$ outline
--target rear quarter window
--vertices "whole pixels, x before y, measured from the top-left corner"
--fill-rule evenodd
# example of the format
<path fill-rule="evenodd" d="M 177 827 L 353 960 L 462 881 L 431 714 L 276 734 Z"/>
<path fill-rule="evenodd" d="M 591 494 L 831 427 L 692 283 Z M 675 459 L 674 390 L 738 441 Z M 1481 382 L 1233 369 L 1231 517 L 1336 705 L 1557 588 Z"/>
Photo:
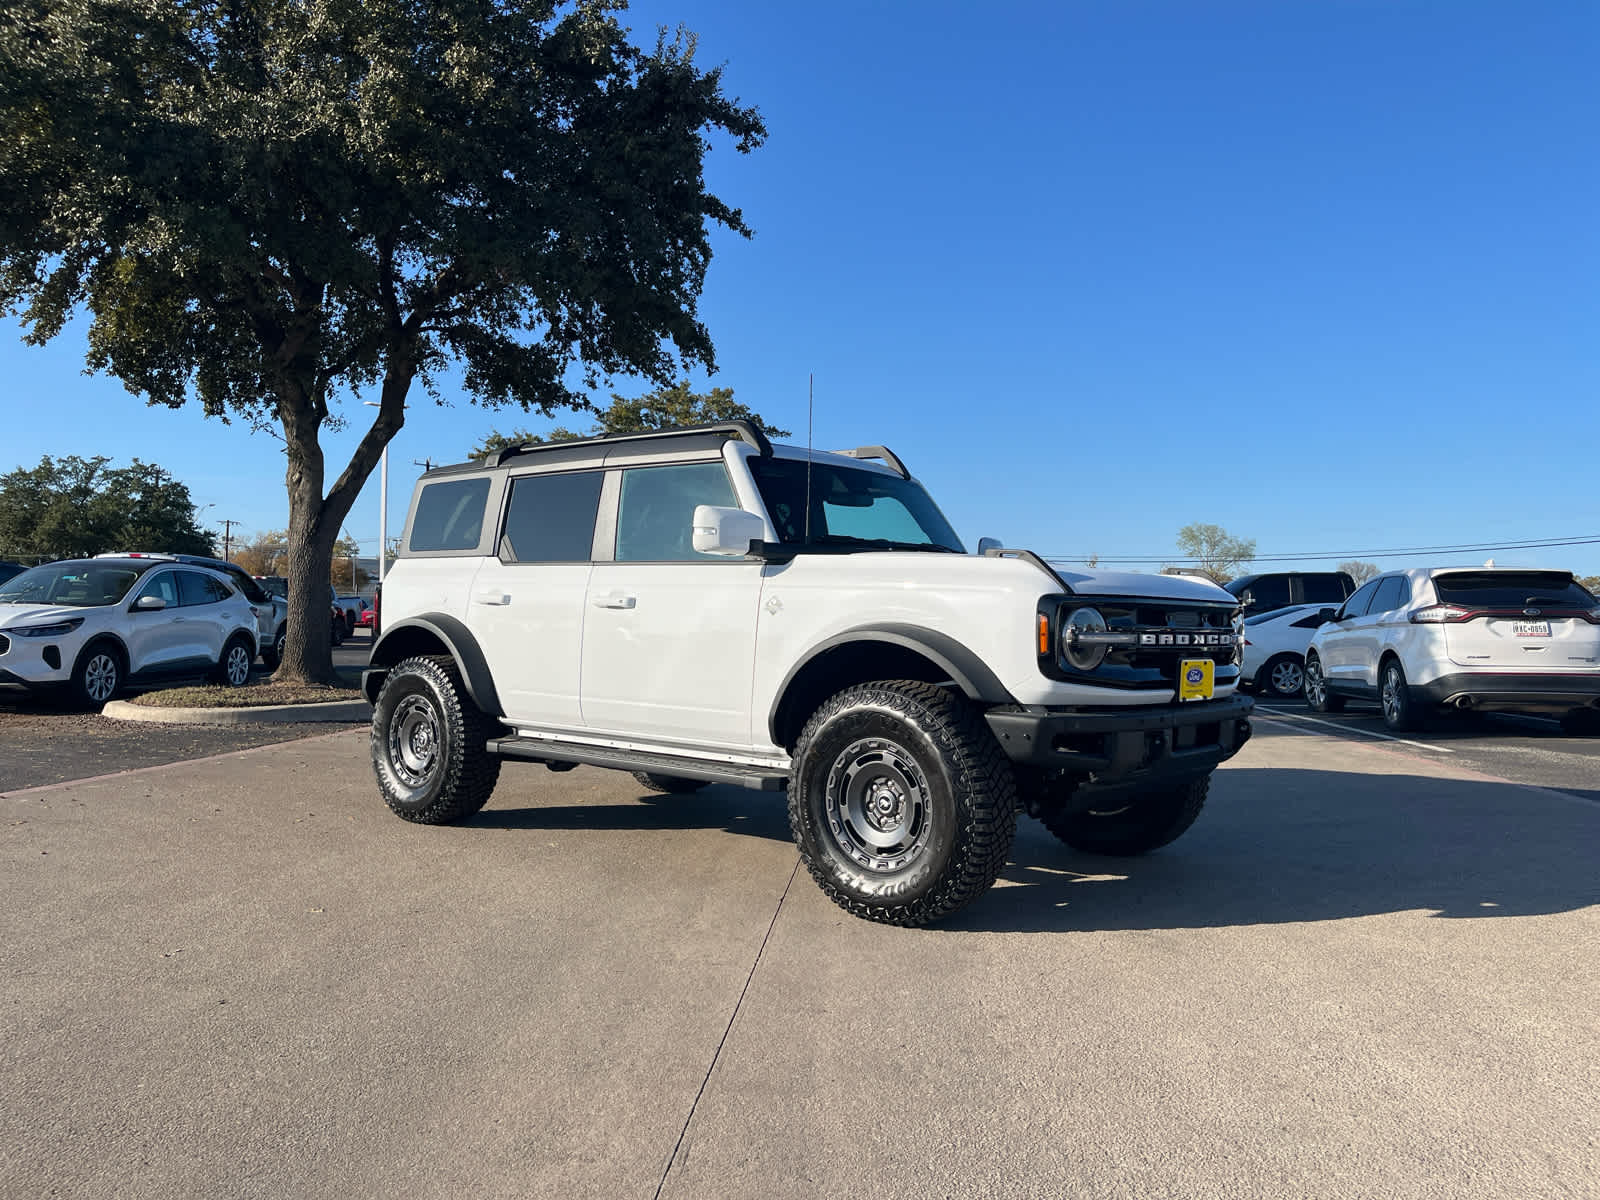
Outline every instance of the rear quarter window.
<path fill-rule="evenodd" d="M 414 552 L 462 551 L 477 548 L 481 538 L 490 481 L 486 476 L 424 484 L 416 504 L 408 546 Z"/>

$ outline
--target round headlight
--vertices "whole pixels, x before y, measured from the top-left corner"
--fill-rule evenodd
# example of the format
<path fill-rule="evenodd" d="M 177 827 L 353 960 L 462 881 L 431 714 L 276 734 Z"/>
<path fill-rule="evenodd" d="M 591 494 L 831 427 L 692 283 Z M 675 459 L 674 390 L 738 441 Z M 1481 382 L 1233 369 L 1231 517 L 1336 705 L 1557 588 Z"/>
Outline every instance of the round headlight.
<path fill-rule="evenodd" d="M 1109 651 L 1109 647 L 1104 645 L 1084 645 L 1077 638 L 1084 633 L 1104 633 L 1108 628 L 1102 615 L 1096 609 L 1085 607 L 1074 610 L 1062 625 L 1060 639 L 1061 652 L 1066 661 L 1074 668 L 1081 671 L 1093 671 L 1103 662 Z"/>

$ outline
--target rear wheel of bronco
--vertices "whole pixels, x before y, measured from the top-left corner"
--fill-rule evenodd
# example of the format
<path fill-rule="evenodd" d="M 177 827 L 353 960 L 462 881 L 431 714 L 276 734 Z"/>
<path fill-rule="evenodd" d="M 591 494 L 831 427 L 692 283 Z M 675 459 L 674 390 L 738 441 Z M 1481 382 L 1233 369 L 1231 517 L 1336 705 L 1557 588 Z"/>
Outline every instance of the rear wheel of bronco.
<path fill-rule="evenodd" d="M 1040 814 L 1044 825 L 1069 847 L 1089 853 L 1119 856 L 1141 855 L 1171 842 L 1187 830 L 1197 818 L 1207 798 L 1210 776 L 1158 790 L 1146 791 L 1082 811 L 1069 812 L 1049 807 Z"/>
<path fill-rule="evenodd" d="M 496 727 L 469 699 L 455 663 L 447 655 L 407 658 L 388 672 L 374 707 L 370 739 L 371 754 L 381 793 L 391 810 L 406 820 L 426 824 L 447 824 L 479 812 L 491 795 L 499 774 L 500 760 L 484 748 Z"/>
<path fill-rule="evenodd" d="M 671 794 L 686 794 L 698 791 L 707 786 L 707 781 L 686 778 L 649 772 L 632 772 L 633 777 L 644 787 L 652 791 Z"/>
<path fill-rule="evenodd" d="M 928 683 L 901 680 L 861 684 L 834 695 L 810 717 L 798 739 L 789 791 L 789 820 L 803 860 L 821 890 L 845 911 L 870 920 L 905 926 L 921 925 L 947 915 L 989 889 L 1005 862 L 1016 829 L 1016 790 L 1010 764 L 982 719 L 964 700 Z"/>

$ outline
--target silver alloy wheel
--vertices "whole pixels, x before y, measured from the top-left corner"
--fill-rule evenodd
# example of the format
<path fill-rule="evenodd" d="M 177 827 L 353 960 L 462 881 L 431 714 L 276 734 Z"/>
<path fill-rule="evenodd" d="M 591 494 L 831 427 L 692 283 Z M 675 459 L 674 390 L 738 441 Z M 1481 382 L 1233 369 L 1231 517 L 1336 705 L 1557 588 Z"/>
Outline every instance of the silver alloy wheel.
<path fill-rule="evenodd" d="M 1386 722 L 1392 726 L 1399 724 L 1404 715 L 1403 700 L 1400 693 L 1403 687 L 1400 670 L 1392 661 L 1384 670 L 1380 691 L 1382 707 Z"/>
<path fill-rule="evenodd" d="M 227 684 L 231 686 L 243 686 L 249 679 L 251 657 L 246 647 L 236 643 L 230 646 L 226 652 L 224 667 Z"/>
<path fill-rule="evenodd" d="M 886 739 L 872 738 L 855 741 L 837 756 L 828 775 L 824 796 L 826 826 L 835 845 L 858 866 L 870 871 L 888 873 L 900 871 L 927 848 L 932 829 L 929 787 L 924 773 L 905 749 Z"/>
<path fill-rule="evenodd" d="M 1300 663 L 1288 658 L 1278 661 L 1269 674 L 1269 686 L 1277 694 L 1283 696 L 1291 696 L 1301 693 L 1306 681 L 1305 671 Z"/>
<path fill-rule="evenodd" d="M 439 764 L 440 719 L 438 711 L 428 698 L 413 693 L 402 699 L 390 717 L 387 735 L 388 754 L 394 769 L 406 786 L 420 789 L 429 783 Z"/>
<path fill-rule="evenodd" d="M 108 702 L 114 695 L 118 685 L 118 666 L 114 657 L 106 651 L 96 651 L 86 663 L 84 674 L 84 688 L 89 697 L 98 704 Z"/>
<path fill-rule="evenodd" d="M 286 627 L 279 632 L 275 642 L 274 649 L 277 659 L 281 663 L 284 653 L 286 647 L 287 637 Z"/>
<path fill-rule="evenodd" d="M 1304 671 L 1304 690 L 1306 698 L 1312 707 L 1319 708 L 1326 701 L 1327 695 L 1326 683 L 1319 660 L 1311 659 L 1306 664 Z"/>

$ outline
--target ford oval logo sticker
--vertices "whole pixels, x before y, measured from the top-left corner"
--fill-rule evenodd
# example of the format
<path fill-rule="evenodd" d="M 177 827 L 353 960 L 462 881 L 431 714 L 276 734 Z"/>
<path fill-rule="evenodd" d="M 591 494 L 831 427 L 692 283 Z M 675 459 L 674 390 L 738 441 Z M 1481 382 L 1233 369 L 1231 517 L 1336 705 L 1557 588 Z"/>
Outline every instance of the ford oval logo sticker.
<path fill-rule="evenodd" d="M 1188 670 L 1186 677 L 1188 683 L 1195 684 L 1199 684 L 1203 679 L 1203 670 L 1198 667 L 1193 667 Z"/>
<path fill-rule="evenodd" d="M 1537 616 L 1541 615 L 1542 610 L 1538 608 L 1526 608 L 1522 610 L 1524 616 Z"/>

